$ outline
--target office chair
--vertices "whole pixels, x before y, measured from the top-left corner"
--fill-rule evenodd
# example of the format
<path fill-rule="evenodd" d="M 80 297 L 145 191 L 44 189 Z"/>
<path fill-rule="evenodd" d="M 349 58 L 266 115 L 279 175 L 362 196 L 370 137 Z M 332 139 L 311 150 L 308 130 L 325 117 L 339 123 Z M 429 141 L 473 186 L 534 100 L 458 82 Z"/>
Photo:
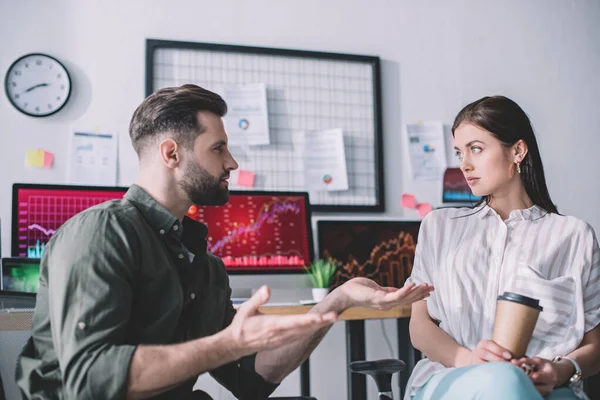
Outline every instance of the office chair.
<path fill-rule="evenodd" d="M 353 361 L 349 367 L 352 373 L 359 373 L 371 376 L 375 380 L 378 390 L 380 400 L 393 400 L 393 394 L 391 384 L 392 377 L 394 373 L 406 370 L 406 365 L 403 361 L 395 359 L 381 359 L 383 360 L 371 361 Z M 270 397 L 269 400 L 317 400 L 315 397 L 301 396 L 299 397 Z"/>
<path fill-rule="evenodd" d="M 371 376 L 374 380 L 377 386 L 380 400 L 393 400 L 393 394 L 391 384 L 391 380 L 394 373 L 406 370 L 406 365 L 403 361 L 395 359 L 382 359 L 384 360 L 372 361 L 355 361 L 350 364 L 350 370 L 354 373 L 359 373 Z"/>

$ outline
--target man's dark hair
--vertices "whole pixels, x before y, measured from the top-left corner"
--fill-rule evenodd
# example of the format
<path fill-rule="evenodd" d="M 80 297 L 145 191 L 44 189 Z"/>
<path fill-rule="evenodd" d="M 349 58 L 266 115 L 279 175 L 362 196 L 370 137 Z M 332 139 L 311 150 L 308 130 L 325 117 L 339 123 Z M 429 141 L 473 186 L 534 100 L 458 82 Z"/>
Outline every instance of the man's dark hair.
<path fill-rule="evenodd" d="M 217 94 L 192 84 L 187 84 L 179 87 L 163 88 L 148 96 L 135 111 L 130 123 L 129 133 L 135 151 L 140 156 L 146 146 L 151 143 L 163 133 L 169 132 L 177 143 L 188 149 L 192 148 L 196 138 L 205 131 L 205 127 L 200 125 L 197 119 L 197 113 L 201 111 L 207 111 L 222 117 L 227 113 L 227 106 L 224 100 Z"/>

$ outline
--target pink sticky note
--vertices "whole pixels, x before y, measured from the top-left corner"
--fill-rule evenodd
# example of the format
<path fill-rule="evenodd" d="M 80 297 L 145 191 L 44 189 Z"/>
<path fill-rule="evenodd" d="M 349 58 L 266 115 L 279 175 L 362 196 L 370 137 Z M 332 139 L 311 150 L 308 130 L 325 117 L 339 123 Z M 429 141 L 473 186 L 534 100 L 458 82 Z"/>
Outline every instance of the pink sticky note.
<path fill-rule="evenodd" d="M 237 184 L 241 186 L 252 187 L 254 186 L 255 174 L 251 171 L 239 170 L 238 175 Z"/>
<path fill-rule="evenodd" d="M 44 154 L 43 168 L 48 168 L 48 169 L 52 168 L 53 161 L 54 157 L 54 154 L 50 152 L 45 151 Z"/>
<path fill-rule="evenodd" d="M 417 202 L 415 196 L 410 194 L 403 194 L 401 200 L 401 206 L 404 208 L 408 208 L 413 209 L 417 208 Z"/>
<path fill-rule="evenodd" d="M 431 205 L 428 203 L 420 203 L 416 206 L 419 216 L 423 217 L 433 210 Z"/>

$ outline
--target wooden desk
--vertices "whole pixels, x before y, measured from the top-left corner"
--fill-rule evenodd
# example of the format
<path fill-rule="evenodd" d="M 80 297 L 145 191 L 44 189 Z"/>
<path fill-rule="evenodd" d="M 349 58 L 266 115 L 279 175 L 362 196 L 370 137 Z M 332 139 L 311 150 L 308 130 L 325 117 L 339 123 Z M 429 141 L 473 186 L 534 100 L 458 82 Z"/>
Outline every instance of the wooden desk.
<path fill-rule="evenodd" d="M 347 364 L 357 360 L 365 360 L 366 356 L 365 341 L 365 320 L 374 319 L 397 319 L 397 326 L 398 332 L 397 336 L 399 353 L 397 357 L 407 363 L 407 370 L 401 373 L 399 381 L 401 398 L 412 370 L 420 355 L 412 346 L 409 334 L 409 319 L 411 311 L 411 306 L 401 306 L 385 311 L 379 311 L 360 307 L 350 308 L 340 315 L 339 319 L 346 322 L 346 350 Z M 0 312 L 0 330 L 31 330 L 32 312 Z M 366 400 L 366 376 L 361 374 L 353 374 L 347 369 L 348 400 Z M 269 306 L 261 307 L 260 311 L 266 314 L 279 315 L 285 315 L 302 314 L 308 312 L 313 306 Z M 309 359 L 300 367 L 301 395 L 310 396 L 310 372 Z"/>
<path fill-rule="evenodd" d="M 352 320 L 382 319 L 395 318 L 406 318 L 411 316 L 411 306 L 407 305 L 394 308 L 386 311 L 382 311 L 359 307 L 355 307 L 348 309 L 340 315 L 339 319 L 347 321 Z M 308 305 L 300 305 L 296 306 L 264 306 L 259 309 L 263 314 L 280 315 L 286 315 L 303 314 L 309 311 L 314 306 Z"/>
<path fill-rule="evenodd" d="M 398 307 L 385 311 L 381 311 L 358 307 L 350 308 L 340 315 L 339 320 L 346 321 L 346 356 L 348 365 L 353 361 L 366 360 L 365 339 L 365 326 L 364 321 L 370 319 L 387 319 L 392 318 L 397 319 L 398 358 L 406 362 L 407 370 L 400 373 L 399 382 L 400 399 L 402 398 L 409 377 L 417 360 L 422 356 L 411 344 L 409 332 L 409 318 L 411 314 L 411 305 Z M 348 400 L 366 400 L 366 376 L 361 374 L 352 374 L 348 368 L 347 372 Z M 313 306 L 266 306 L 259 310 L 266 314 L 284 315 L 301 314 L 305 313 Z M 300 368 L 301 395 L 310 396 L 310 375 L 309 358 Z"/>

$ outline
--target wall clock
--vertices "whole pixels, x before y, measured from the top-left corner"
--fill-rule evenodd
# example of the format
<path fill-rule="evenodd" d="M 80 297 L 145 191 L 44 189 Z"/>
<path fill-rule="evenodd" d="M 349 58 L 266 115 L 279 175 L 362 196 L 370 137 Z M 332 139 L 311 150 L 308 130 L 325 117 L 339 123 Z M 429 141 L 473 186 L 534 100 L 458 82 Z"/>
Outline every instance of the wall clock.
<path fill-rule="evenodd" d="M 35 117 L 45 117 L 55 113 L 65 106 L 71 94 L 71 80 L 67 69 L 56 59 L 46 54 L 34 53 L 25 55 L 14 61 L 7 71 L 5 79 L 5 92 L 12 105 L 21 112 L 27 115 Z"/>

